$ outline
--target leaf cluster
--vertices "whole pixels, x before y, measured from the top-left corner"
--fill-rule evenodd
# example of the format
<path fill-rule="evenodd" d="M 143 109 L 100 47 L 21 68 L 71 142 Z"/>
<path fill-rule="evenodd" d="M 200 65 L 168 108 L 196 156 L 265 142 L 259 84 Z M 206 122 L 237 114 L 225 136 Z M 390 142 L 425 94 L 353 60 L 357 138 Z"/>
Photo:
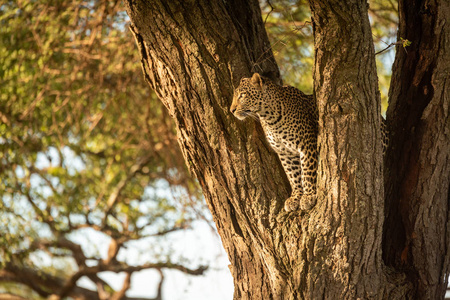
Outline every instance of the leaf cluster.
<path fill-rule="evenodd" d="M 0 281 L 13 278 L 15 273 L 29 271 L 41 279 L 47 275 L 64 286 L 59 295 L 70 295 L 76 288 L 73 276 L 80 273 L 89 260 L 102 270 L 124 271 L 126 266 L 117 260 L 117 253 L 131 241 L 151 237 L 157 239 L 171 232 L 188 228 L 193 220 L 202 217 L 205 209 L 198 186 L 188 173 L 177 144 L 174 129 L 169 115 L 144 82 L 134 41 L 127 28 L 127 17 L 120 1 L 50 1 L 8 1 L 0 6 L 0 198 L 0 261 L 1 267 L 8 275 L 0 273 Z M 98 253 L 85 253 L 74 237 L 80 233 L 98 232 L 105 236 L 112 250 L 106 255 Z M 51 284 L 42 279 L 32 288 L 46 298 L 53 288 Z M 106 287 L 91 269 L 91 280 Z M 37 259 L 42 254 L 46 259 Z"/>

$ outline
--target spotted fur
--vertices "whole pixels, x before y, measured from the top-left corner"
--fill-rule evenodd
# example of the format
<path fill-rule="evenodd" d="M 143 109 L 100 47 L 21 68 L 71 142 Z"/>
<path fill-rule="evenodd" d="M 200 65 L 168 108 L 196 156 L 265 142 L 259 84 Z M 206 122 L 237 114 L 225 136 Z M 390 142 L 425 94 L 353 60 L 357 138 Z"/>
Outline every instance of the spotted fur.
<path fill-rule="evenodd" d="M 233 101 L 230 110 L 238 119 L 242 120 L 248 117 L 259 119 L 269 142 L 278 155 L 292 187 L 292 196 L 285 201 L 285 211 L 291 211 L 299 209 L 306 210 L 314 206 L 316 202 L 316 185 L 318 156 L 317 147 L 318 125 L 318 111 L 312 96 L 306 95 L 296 88 L 289 86 L 282 87 L 256 73 L 250 78 L 243 78 L 234 93 Z"/>

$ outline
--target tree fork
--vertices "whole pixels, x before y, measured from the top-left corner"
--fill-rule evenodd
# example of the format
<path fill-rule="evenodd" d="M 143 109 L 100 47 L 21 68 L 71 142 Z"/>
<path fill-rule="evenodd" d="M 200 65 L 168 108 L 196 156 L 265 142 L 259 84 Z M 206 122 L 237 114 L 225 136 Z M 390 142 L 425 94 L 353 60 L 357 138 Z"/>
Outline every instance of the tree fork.
<path fill-rule="evenodd" d="M 373 46 L 365 1 L 311 1 L 316 53 L 315 76 L 315 93 L 320 113 L 318 203 L 311 211 L 288 213 L 283 212 L 283 205 L 289 194 L 289 184 L 276 155 L 269 147 L 260 126 L 251 119 L 241 123 L 229 113 L 233 90 L 241 78 L 255 72 L 270 74 L 275 80 L 279 80 L 279 73 L 265 32 L 258 1 L 129 1 L 125 3 L 141 53 L 145 76 L 174 119 L 178 133 L 178 140 L 188 166 L 199 180 L 231 263 L 230 268 L 235 284 L 235 299 L 399 299 L 412 297 L 410 283 L 393 267 L 385 268 L 381 254 L 384 216 L 384 202 L 379 99 Z"/>

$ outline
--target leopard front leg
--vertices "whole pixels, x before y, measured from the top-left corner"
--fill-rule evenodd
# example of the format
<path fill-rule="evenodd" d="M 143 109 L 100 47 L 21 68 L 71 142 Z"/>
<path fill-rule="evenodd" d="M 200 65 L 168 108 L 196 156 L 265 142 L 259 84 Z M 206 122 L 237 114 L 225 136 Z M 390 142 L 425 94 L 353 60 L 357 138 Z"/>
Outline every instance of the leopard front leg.
<path fill-rule="evenodd" d="M 311 208 L 316 204 L 317 198 L 316 188 L 317 174 L 317 150 L 311 148 L 300 152 L 301 168 L 301 180 L 304 194 L 303 192 L 302 198 L 299 205 L 301 210 L 307 210 Z"/>
<path fill-rule="evenodd" d="M 303 192 L 302 186 L 301 171 L 301 164 L 300 155 L 297 153 L 278 153 L 280 159 L 283 167 L 288 178 L 292 189 L 292 193 L 290 197 L 285 201 L 284 207 L 285 211 L 293 211 L 298 209 L 302 198 Z"/>

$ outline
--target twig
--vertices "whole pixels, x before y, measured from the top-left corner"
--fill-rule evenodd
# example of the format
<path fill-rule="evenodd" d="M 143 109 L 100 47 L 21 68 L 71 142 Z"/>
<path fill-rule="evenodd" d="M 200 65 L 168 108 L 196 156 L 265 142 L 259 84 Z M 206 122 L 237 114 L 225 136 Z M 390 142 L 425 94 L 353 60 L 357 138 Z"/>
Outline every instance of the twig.
<path fill-rule="evenodd" d="M 390 44 L 385 48 L 375 53 L 375 55 L 381 54 L 382 53 L 386 51 L 390 48 L 395 45 L 401 45 L 404 43 L 401 41 L 397 41 L 399 42 L 394 42 Z M 405 50 L 406 52 L 406 49 Z"/>
<path fill-rule="evenodd" d="M 271 9 L 266 16 L 265 20 L 264 21 L 264 25 L 265 25 L 268 18 L 271 13 L 273 12 L 274 8 L 270 1 L 271 0 L 268 0 L 266 1 L 268 5 Z"/>
<path fill-rule="evenodd" d="M 270 56 L 264 58 L 269 51 L 273 51 L 275 53 L 274 49 L 276 45 L 280 43 L 281 44 L 285 46 L 284 39 L 287 35 L 288 34 L 284 34 L 283 36 L 274 43 L 266 50 L 261 54 L 253 65 L 252 71 L 256 66 L 258 66 L 263 63 L 269 59 L 270 59 Z M 298 26 L 296 25 L 294 21 L 294 27 L 296 27 L 290 31 L 292 32 L 297 32 L 309 25 L 311 25 L 311 21 L 305 21 L 304 23 Z"/>

